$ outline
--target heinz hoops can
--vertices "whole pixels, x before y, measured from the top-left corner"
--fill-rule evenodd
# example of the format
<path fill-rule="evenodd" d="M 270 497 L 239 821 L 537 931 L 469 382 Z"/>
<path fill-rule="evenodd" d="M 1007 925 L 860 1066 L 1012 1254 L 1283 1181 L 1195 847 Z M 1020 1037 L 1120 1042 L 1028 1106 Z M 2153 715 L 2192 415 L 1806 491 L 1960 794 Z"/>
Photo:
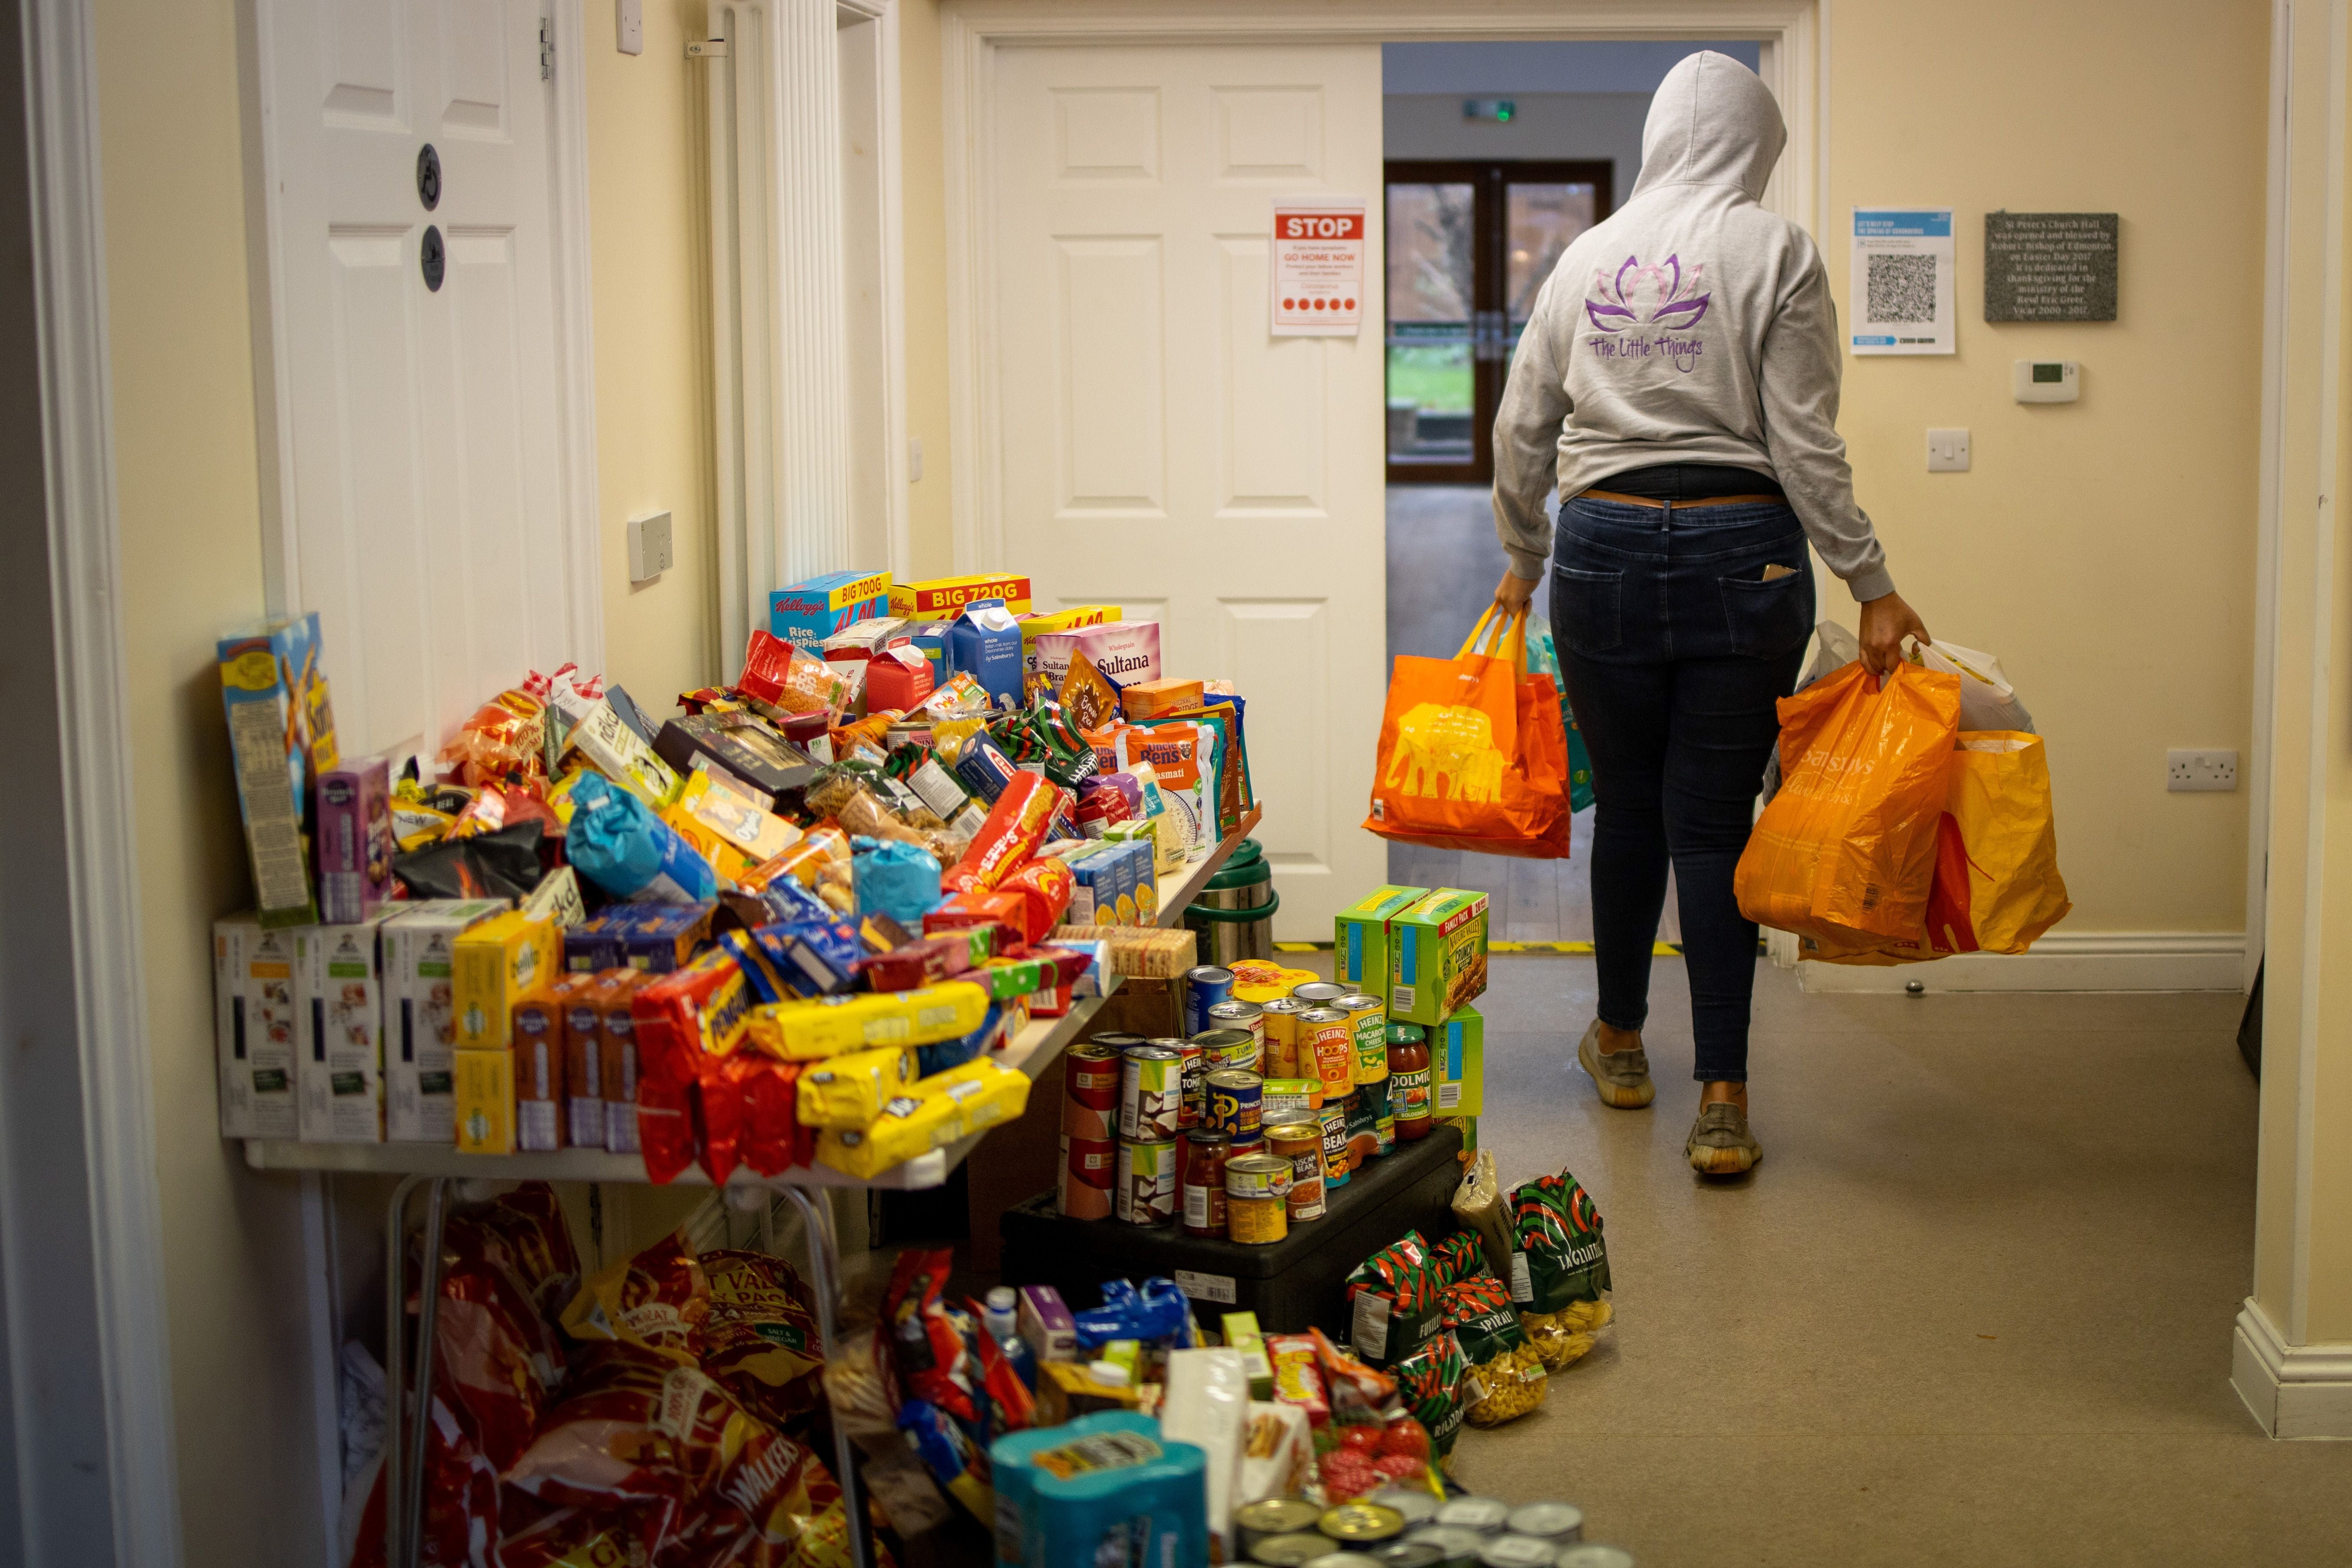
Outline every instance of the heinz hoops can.
<path fill-rule="evenodd" d="M 1118 1131 L 1122 1140 L 1138 1142 L 1173 1141 L 1181 1128 L 1182 1086 L 1181 1053 L 1169 1047 L 1146 1044 L 1129 1047 L 1123 1054 Z"/>
<path fill-rule="evenodd" d="M 1320 1079 L 1327 1101 L 1348 1094 L 1354 1082 L 1354 1048 L 1352 1028 L 1348 1013 L 1335 1007 L 1318 1006 L 1297 1016 L 1298 1048 L 1297 1076 L 1313 1076 Z"/>
<path fill-rule="evenodd" d="M 1145 1226 L 1164 1225 L 1174 1219 L 1178 1198 L 1178 1142 L 1172 1139 L 1154 1142 L 1122 1142 L 1118 1147 L 1115 1190 L 1116 1217 L 1122 1222 Z"/>

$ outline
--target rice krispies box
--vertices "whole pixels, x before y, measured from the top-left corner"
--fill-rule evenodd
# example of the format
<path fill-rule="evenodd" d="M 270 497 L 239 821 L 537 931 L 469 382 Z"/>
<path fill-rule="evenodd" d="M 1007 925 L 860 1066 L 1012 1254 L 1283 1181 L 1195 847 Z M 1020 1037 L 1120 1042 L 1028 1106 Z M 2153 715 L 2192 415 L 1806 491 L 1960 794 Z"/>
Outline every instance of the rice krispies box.
<path fill-rule="evenodd" d="M 1483 994 L 1486 987 L 1488 958 L 1488 895 L 1466 889 L 1438 889 L 1390 920 L 1390 1019 L 1434 1026 Z"/>
<path fill-rule="evenodd" d="M 770 592 L 770 634 L 781 641 L 811 647 L 854 623 L 880 614 L 893 588 L 889 572 L 835 572 Z"/>

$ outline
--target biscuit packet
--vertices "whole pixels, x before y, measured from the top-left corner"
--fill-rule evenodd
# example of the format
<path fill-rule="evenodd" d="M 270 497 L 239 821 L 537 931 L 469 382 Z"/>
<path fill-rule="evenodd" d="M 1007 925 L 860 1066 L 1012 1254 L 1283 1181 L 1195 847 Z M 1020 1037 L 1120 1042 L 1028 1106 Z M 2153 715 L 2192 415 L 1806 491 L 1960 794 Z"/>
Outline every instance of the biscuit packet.
<path fill-rule="evenodd" d="M 1589 1194 L 1570 1173 L 1537 1177 L 1511 1190 L 1507 1210 L 1514 1248 L 1508 1284 L 1523 1329 L 1549 1371 L 1559 1371 L 1591 1351 L 1598 1331 L 1612 1321 L 1611 1279 L 1601 1217 Z"/>

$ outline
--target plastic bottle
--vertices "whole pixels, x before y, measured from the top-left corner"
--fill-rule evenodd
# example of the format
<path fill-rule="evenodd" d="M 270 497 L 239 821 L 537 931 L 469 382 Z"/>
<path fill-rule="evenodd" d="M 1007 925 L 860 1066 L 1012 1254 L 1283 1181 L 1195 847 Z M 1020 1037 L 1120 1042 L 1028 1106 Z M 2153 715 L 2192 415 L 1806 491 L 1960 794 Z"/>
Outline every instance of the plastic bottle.
<path fill-rule="evenodd" d="M 1017 1331 L 1017 1295 L 1012 1287 L 999 1286 L 988 1291 L 983 1307 L 984 1329 L 997 1342 L 1004 1356 L 1024 1385 L 1034 1393 L 1037 1385 L 1037 1368 L 1034 1352 Z"/>

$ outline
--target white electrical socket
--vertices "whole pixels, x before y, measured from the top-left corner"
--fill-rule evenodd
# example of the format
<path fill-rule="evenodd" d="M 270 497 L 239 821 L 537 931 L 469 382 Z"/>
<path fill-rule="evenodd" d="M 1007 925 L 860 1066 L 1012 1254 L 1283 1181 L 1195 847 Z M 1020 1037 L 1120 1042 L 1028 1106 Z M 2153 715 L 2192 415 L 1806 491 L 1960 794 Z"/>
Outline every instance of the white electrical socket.
<path fill-rule="evenodd" d="M 642 54 L 644 46 L 643 0 L 616 0 L 615 15 L 616 26 L 616 46 L 619 52 L 634 56 Z"/>
<path fill-rule="evenodd" d="M 2234 750 L 2206 750 L 2175 749 L 2168 752 L 2168 792 L 2234 792 L 2238 786 L 2239 752 Z"/>
<path fill-rule="evenodd" d="M 1964 427 L 1947 428 L 1930 428 L 1927 431 L 1927 470 L 1931 472 L 1967 472 L 1970 467 L 1969 431 Z"/>

